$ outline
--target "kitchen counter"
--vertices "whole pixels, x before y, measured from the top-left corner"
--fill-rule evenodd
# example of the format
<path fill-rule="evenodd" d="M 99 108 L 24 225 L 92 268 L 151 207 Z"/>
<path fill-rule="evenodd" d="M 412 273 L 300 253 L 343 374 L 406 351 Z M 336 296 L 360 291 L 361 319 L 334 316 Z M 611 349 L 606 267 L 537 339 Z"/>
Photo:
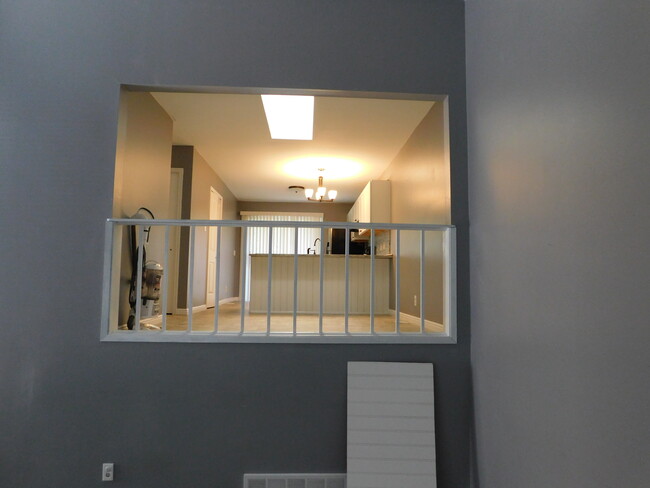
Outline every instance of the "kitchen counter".
<path fill-rule="evenodd" d="M 271 313 L 293 313 L 294 267 L 294 254 L 272 254 L 271 296 Z M 329 254 L 323 256 L 323 313 L 332 314 L 343 314 L 345 307 L 345 254 Z M 301 255 L 297 255 L 298 267 L 298 300 L 297 309 L 298 313 L 318 313 L 320 300 L 320 255 Z M 349 293 L 349 314 L 368 314 L 370 310 L 370 285 L 371 255 L 349 255 L 349 276 L 350 280 Z M 268 254 L 251 254 L 250 295 L 249 312 L 254 313 L 267 313 L 268 279 Z M 374 314 L 385 314 L 389 313 L 389 282 L 392 255 L 375 255 L 375 277 Z"/>

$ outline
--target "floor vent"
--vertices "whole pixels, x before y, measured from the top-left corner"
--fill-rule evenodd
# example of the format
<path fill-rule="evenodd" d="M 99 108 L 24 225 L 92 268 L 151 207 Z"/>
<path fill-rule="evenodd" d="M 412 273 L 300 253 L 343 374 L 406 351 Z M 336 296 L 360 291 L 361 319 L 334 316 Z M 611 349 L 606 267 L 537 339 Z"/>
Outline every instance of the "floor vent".
<path fill-rule="evenodd" d="M 245 474 L 243 488 L 346 488 L 346 474 L 314 474 L 292 473 L 290 474 Z"/>

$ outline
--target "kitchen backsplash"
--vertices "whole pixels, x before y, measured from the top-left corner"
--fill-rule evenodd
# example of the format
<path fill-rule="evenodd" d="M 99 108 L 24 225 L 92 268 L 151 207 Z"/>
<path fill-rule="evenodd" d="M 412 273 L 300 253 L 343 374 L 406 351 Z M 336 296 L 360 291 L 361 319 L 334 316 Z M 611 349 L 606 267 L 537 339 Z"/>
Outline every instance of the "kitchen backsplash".
<path fill-rule="evenodd" d="M 390 246 L 391 240 L 390 238 L 391 232 L 380 232 L 375 235 L 376 255 L 386 255 L 391 254 L 391 250 Z"/>

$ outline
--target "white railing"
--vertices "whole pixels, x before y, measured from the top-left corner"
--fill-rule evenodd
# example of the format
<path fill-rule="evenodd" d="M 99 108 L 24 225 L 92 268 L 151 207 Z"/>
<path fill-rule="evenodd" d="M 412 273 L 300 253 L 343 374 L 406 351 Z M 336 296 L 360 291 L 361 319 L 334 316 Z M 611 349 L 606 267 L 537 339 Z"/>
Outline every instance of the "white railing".
<path fill-rule="evenodd" d="M 310 342 L 333 343 L 456 343 L 456 254 L 455 227 L 447 225 L 396 224 L 380 223 L 247 221 L 107 219 L 106 227 L 101 340 L 106 341 L 202 342 Z M 325 242 L 327 229 L 345 229 L 345 253 L 337 256 L 344 260 L 343 283 L 338 287 L 343 294 L 343 309 L 333 313 L 325 305 L 324 282 L 329 256 L 321 252 L 317 259 L 317 310 L 311 310 L 311 320 L 317 314 L 317 327 L 307 330 L 298 323 L 309 313 L 299 309 L 299 294 L 304 292 L 305 284 L 300 281 L 299 268 L 304 265 L 304 256 L 295 249 L 289 271 L 292 275 L 292 311 L 282 314 L 273 309 L 273 286 L 281 286 L 272 279 L 275 258 L 266 258 L 266 325 L 252 329 L 246 326 L 253 315 L 248 311 L 246 302 L 238 304 L 237 324 L 233 326 L 231 310 L 228 314 L 229 323 L 225 323 L 226 313 L 219 304 L 222 262 L 227 257 L 222 254 L 222 228 L 241 228 L 239 284 L 239 297 L 245 297 L 249 258 L 246 254 L 246 229 L 252 227 L 269 227 L 269 257 L 272 249 L 273 228 L 293 228 L 296 247 L 299 228 L 320 228 L 321 245 Z M 163 272 L 160 288 L 159 311 L 154 317 L 143 319 L 142 273 L 137 273 L 135 285 L 135 316 L 132 329 L 124 329 L 125 287 L 129 286 L 128 274 L 132 257 L 127 251 L 125 229 L 135 228 L 138 243 L 144 242 L 147 229 L 162 228 Z M 196 231 L 198 227 L 216 227 L 215 311 L 208 311 L 210 323 L 206 329 L 206 316 L 201 316 L 201 327 L 195 327 L 196 318 L 193 312 L 195 286 L 195 251 Z M 179 331 L 178 316 L 168 315 L 169 307 L 169 260 L 170 236 L 172 228 L 187 228 L 189 232 L 187 251 L 187 312 Z M 361 227 L 369 232 L 369 296 L 362 297 L 370 300 L 367 314 L 351 310 L 351 260 L 358 258 L 349 254 L 350 232 Z M 393 306 L 389 311 L 393 326 L 386 328 L 386 314 L 376 314 L 376 289 L 388 287 L 387 283 L 376 284 L 377 260 L 389 258 L 375 253 L 378 232 L 391 231 L 392 263 L 390 277 Z M 420 298 L 418 306 L 419 316 L 405 314 L 401 309 L 403 282 L 419 279 L 418 294 Z M 438 234 L 442 263 L 440 276 L 430 276 L 426 266 L 427 238 L 431 234 Z M 408 233 L 408 267 L 412 270 L 414 233 L 417 237 L 419 276 L 402 277 L 402 260 L 406 260 L 403 238 Z M 433 299 L 442 305 L 442 324 L 426 319 L 426 303 Z M 426 284 L 435 282 L 442 296 L 427 296 Z M 142 270 L 144 263 L 143 246 L 137 246 L 137 269 Z M 272 320 L 277 316 L 282 316 L 288 325 L 280 329 L 273 327 Z M 351 327 L 351 319 L 358 323 L 361 317 L 367 320 L 367 326 Z M 339 325 L 335 327 L 324 327 L 324 318 Z M 382 322 L 382 328 L 377 325 L 378 317 Z"/>

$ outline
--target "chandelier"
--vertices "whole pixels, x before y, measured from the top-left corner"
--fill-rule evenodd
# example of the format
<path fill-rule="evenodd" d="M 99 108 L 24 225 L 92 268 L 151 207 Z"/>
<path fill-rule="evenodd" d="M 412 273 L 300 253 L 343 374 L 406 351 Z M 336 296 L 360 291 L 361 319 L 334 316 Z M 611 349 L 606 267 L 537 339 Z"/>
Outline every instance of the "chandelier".
<path fill-rule="evenodd" d="M 337 195 L 337 190 L 331 190 L 327 191 L 327 189 L 324 185 L 323 176 L 318 176 L 318 185 L 316 190 L 309 188 L 305 189 L 305 194 L 306 198 L 310 201 L 323 202 L 333 202 Z M 324 170 L 323 168 L 319 168 L 318 171 L 323 172 Z M 327 193 L 327 198 L 324 197 Z"/>

